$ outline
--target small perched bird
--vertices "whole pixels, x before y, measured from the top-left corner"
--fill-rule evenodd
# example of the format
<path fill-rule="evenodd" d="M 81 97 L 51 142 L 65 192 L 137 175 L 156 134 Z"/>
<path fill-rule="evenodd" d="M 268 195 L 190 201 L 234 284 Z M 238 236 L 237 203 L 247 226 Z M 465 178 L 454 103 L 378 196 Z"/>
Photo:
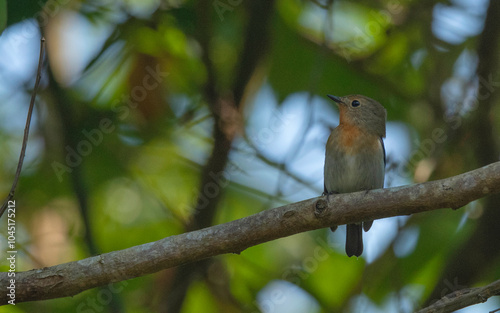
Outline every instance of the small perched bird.
<path fill-rule="evenodd" d="M 385 157 L 385 147 L 382 139 L 386 134 L 386 109 L 378 102 L 363 95 L 351 95 L 343 97 L 328 95 L 339 106 L 340 123 L 331 133 L 327 141 L 324 171 L 324 194 L 347 193 L 380 188 L 384 187 Z M 374 221 L 365 221 L 361 224 L 347 224 L 345 253 L 350 257 L 354 255 L 359 257 L 363 252 L 362 229 L 367 232 Z M 335 225 L 332 230 L 336 229 Z"/>

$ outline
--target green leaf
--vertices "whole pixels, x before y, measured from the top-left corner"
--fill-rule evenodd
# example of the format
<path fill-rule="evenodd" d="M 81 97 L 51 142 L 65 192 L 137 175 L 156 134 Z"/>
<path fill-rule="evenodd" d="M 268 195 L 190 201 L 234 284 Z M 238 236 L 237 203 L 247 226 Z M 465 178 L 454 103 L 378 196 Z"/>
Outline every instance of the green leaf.
<path fill-rule="evenodd" d="M 387 86 L 375 81 L 375 77 L 368 77 L 360 74 L 348 60 L 331 52 L 316 44 L 299 35 L 296 31 L 288 25 L 279 17 L 274 24 L 275 40 L 270 55 L 272 60 L 269 75 L 269 82 L 281 102 L 289 94 L 304 91 L 310 91 L 316 94 L 323 95 L 334 93 L 343 95 L 361 93 L 369 96 L 383 103 L 388 103 L 394 97 L 388 96 Z M 290 52 L 290 47 L 293 47 L 293 53 Z"/>
<path fill-rule="evenodd" d="M 6 26 L 7 22 L 7 4 L 6 0 L 0 0 L 0 34 L 2 33 Z"/>
<path fill-rule="evenodd" d="M 45 7 L 47 0 L 33 1 L 19 0 L 17 1 L 10 1 L 6 4 L 7 8 L 5 11 L 6 15 L 8 11 L 8 22 L 7 26 L 9 26 L 30 18 L 34 18 L 38 20 L 42 25 L 42 26 L 46 26 L 49 18 L 54 16 L 60 12 L 61 6 L 58 2 L 54 2 L 54 5 L 52 5 Z M 2 7 L 1 3 L 7 0 L 0 0 L 0 8 Z"/>

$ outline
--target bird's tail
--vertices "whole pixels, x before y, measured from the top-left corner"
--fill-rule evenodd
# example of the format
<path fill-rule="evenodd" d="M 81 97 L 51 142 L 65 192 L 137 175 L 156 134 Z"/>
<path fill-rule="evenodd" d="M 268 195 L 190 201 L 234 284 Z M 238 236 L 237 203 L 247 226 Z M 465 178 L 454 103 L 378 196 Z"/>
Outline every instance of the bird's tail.
<path fill-rule="evenodd" d="M 354 255 L 358 257 L 362 254 L 363 250 L 362 229 L 362 224 L 347 224 L 346 245 L 345 247 L 347 256 L 350 257 Z"/>

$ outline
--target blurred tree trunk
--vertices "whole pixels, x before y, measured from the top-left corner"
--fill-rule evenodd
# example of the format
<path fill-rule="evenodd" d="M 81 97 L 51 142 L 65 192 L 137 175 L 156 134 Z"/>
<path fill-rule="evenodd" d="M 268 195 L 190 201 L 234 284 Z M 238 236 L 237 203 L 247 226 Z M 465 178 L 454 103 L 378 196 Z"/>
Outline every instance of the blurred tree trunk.
<path fill-rule="evenodd" d="M 208 76 L 204 92 L 204 97 L 212 113 L 213 121 L 213 148 L 209 159 L 202 171 L 197 200 L 190 223 L 186 226 L 186 232 L 192 231 L 211 226 L 224 193 L 224 189 L 218 180 L 225 179 L 224 172 L 235 135 L 242 130 L 244 126 L 240 115 L 245 99 L 245 91 L 251 78 L 262 59 L 266 54 L 270 40 L 271 29 L 270 25 L 273 14 L 274 1 L 264 0 L 253 1 L 249 3 L 241 3 L 233 9 L 248 10 L 248 22 L 244 36 L 245 40 L 238 65 L 234 72 L 233 86 L 230 92 L 217 90 L 218 77 L 210 56 L 210 41 L 212 37 L 214 1 L 198 1 L 197 8 L 199 31 L 197 38 L 201 45 L 203 50 L 202 60 L 207 70 Z M 161 297 L 160 306 L 160 312 L 176 313 L 181 312 L 183 304 L 189 288 L 194 279 L 206 278 L 208 268 L 213 262 L 208 259 L 176 268 L 173 275 L 169 274 L 170 280 L 166 289 L 167 296 Z M 219 186 L 213 197 L 206 197 L 207 189 L 211 186 Z M 232 299 L 229 295 L 225 300 Z M 216 19 L 215 22 L 223 22 Z M 229 93 L 230 97 L 224 96 Z M 226 14 L 236 14 L 230 12 Z"/>
<path fill-rule="evenodd" d="M 476 111 L 469 117 L 464 126 L 464 133 L 468 134 L 468 146 L 472 148 L 474 158 L 474 162 L 469 162 L 470 166 L 483 166 L 499 160 L 498 133 L 493 124 L 492 110 L 494 106 L 498 105 L 500 78 L 499 70 L 500 40 L 500 1 L 490 1 L 483 32 L 479 39 L 477 51 L 479 59 L 477 74 L 479 81 L 478 93 L 479 105 Z M 460 286 L 471 286 L 483 277 L 484 273 L 491 273 L 492 267 L 497 266 L 500 258 L 500 240 L 498 240 L 500 215 L 498 208 L 500 201 L 500 194 L 487 196 L 482 203 L 483 207 L 483 215 L 478 219 L 475 231 L 463 245 L 449 258 L 449 262 L 444 266 L 444 270 L 434 290 L 428 298 L 428 303 L 439 299 L 445 293 L 452 292 L 446 282 L 453 281 L 458 290 Z"/>

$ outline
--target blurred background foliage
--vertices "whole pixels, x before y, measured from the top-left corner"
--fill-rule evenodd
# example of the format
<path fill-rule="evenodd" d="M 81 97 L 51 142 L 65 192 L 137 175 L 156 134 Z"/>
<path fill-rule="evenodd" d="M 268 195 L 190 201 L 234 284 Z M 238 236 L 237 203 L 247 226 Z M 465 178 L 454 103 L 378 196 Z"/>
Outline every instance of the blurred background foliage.
<path fill-rule="evenodd" d="M 0 0 L 0 75 L 1 191 L 5 197 L 14 177 L 31 90 L 34 82 L 40 35 L 47 39 L 47 55 L 24 167 L 16 195 L 17 219 L 18 271 L 44 267 L 120 249 L 247 216 L 272 207 L 321 195 L 324 146 L 330 130 L 338 124 L 337 108 L 324 95 L 364 94 L 380 101 L 388 110 L 386 187 L 449 177 L 499 160 L 499 76 L 500 2 L 483 0 L 420 1 L 406 0 L 351 1 L 295 0 L 126 1 Z M 301 234 L 249 248 L 240 255 L 227 255 L 84 292 L 76 296 L 0 308 L 5 312 L 103 312 L 411 312 L 459 288 L 488 284 L 500 276 L 499 196 L 490 196 L 456 211 L 444 210 L 376 221 L 365 239 L 365 254 L 358 259 L 346 258 L 343 249 L 345 234 L 342 226 L 335 234 L 326 229 Z M 500 301 L 493 299 L 462 312 L 484 312 L 500 307 Z M 2 250 L 6 250 L 6 227 L 1 227 Z"/>

